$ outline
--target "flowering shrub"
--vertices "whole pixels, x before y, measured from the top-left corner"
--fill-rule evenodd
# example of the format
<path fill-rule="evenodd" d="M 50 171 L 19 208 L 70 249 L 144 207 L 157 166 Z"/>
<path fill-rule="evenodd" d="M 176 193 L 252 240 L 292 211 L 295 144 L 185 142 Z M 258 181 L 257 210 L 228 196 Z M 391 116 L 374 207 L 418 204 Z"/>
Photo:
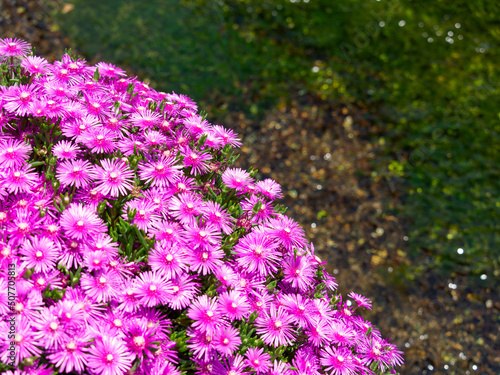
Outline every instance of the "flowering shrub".
<path fill-rule="evenodd" d="M 401 352 L 355 311 L 358 307 L 372 308 L 369 300 L 355 293 L 348 294 L 354 304 L 336 292 L 337 284 L 306 241 L 303 229 L 276 204 L 282 189 L 274 180 L 254 181 L 255 172 L 232 168 L 235 147 L 242 145 L 236 134 L 222 126 L 209 124 L 187 96 L 157 92 L 113 65 L 102 63 L 92 66 L 67 54 L 54 63 L 28 53 L 31 46 L 18 39 L 0 39 L 2 79 L 0 95 L 0 286 L 0 367 L 7 374 L 48 374 L 76 373 L 109 375 L 130 374 L 236 374 L 248 373 L 272 375 L 327 374 L 339 375 L 396 373 L 393 367 L 402 365 Z"/>

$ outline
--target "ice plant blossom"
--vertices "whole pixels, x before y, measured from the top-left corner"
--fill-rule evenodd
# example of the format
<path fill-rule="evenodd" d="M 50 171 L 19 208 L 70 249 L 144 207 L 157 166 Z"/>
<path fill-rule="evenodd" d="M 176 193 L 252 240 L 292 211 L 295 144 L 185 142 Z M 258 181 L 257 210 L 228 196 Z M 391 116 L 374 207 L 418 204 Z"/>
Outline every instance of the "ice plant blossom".
<path fill-rule="evenodd" d="M 208 122 L 199 112 L 196 103 L 182 94 L 161 92 L 130 76 L 117 66 L 103 62 L 93 66 L 66 53 L 59 62 L 30 55 L 31 47 L 25 40 L 0 38 L 0 62 L 4 73 L 0 87 L 0 373 L 23 375 L 33 374 L 148 375 L 205 375 L 394 374 L 403 361 L 402 353 L 358 312 L 372 307 L 372 301 L 352 291 L 350 305 L 336 289 L 338 284 L 315 254 L 300 225 L 286 214 L 277 201 L 282 195 L 280 184 L 271 179 L 257 182 L 255 173 L 232 166 L 242 142 L 232 130 Z M 9 341 L 5 338 L 12 333 L 11 320 L 16 322 L 14 334 Z M 13 300 L 7 292 L 15 284 L 16 294 Z"/>

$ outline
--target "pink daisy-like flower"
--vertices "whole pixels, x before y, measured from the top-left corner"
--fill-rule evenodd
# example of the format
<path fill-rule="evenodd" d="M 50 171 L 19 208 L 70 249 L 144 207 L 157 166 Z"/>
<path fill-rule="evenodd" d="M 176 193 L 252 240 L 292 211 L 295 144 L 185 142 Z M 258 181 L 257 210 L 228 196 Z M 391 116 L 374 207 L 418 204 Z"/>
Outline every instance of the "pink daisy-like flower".
<path fill-rule="evenodd" d="M 74 370 L 80 373 L 84 370 L 87 358 L 87 353 L 88 349 L 86 347 L 91 338 L 90 334 L 86 332 L 79 332 L 66 338 L 60 346 L 57 351 L 47 357 L 47 359 L 62 371 L 68 373 Z"/>
<path fill-rule="evenodd" d="M 269 239 L 264 233 L 252 232 L 241 239 L 234 248 L 234 251 L 238 254 L 237 263 L 248 272 L 257 272 L 261 275 L 266 276 L 277 271 L 277 267 L 281 257 L 278 251 L 278 244 Z"/>
<path fill-rule="evenodd" d="M 314 351 L 311 348 L 305 347 L 296 351 L 295 357 L 292 361 L 292 366 L 296 368 L 295 372 L 291 373 L 294 375 L 299 374 L 320 375 L 321 367 L 320 367 L 318 358 Z"/>
<path fill-rule="evenodd" d="M 94 168 L 89 161 L 76 159 L 78 160 L 68 160 L 64 161 L 58 166 L 56 176 L 59 181 L 60 181 L 62 186 L 70 186 L 74 185 L 78 188 L 85 187 L 89 186 L 92 181 L 94 177 Z"/>
<path fill-rule="evenodd" d="M 282 192 L 281 187 L 278 183 L 273 180 L 268 178 L 262 181 L 257 182 L 255 186 L 256 188 L 256 192 L 260 193 L 265 196 L 272 200 L 279 199 L 281 199 L 283 196 Z"/>
<path fill-rule="evenodd" d="M 78 140 L 82 134 L 84 134 L 87 129 L 98 126 L 99 122 L 98 118 L 94 116 L 86 114 L 85 116 L 77 118 L 73 120 L 69 120 L 61 123 L 61 130 L 64 135 L 71 138 Z"/>
<path fill-rule="evenodd" d="M 176 158 L 172 156 L 168 157 L 162 156 L 158 158 L 159 159 L 139 163 L 139 173 L 141 180 L 151 183 L 151 186 L 165 187 L 179 178 L 181 166 L 175 165 Z"/>
<path fill-rule="evenodd" d="M 209 125 L 208 121 L 204 120 L 201 116 L 197 115 L 194 115 L 184 119 L 183 124 L 188 131 L 192 134 L 198 137 L 199 137 L 205 132 L 209 129 Z"/>
<path fill-rule="evenodd" d="M 31 147 L 24 142 L 12 139 L 8 139 L 0 141 L 0 165 L 4 168 L 16 168 L 23 164 L 31 151 Z"/>
<path fill-rule="evenodd" d="M 214 351 L 213 340 L 213 334 L 204 331 L 188 329 L 187 336 L 189 337 L 187 346 L 191 349 L 192 354 L 197 358 L 207 360 L 210 358 L 209 354 Z"/>
<path fill-rule="evenodd" d="M 247 373 L 244 370 L 246 366 L 244 358 L 240 354 L 236 354 L 236 355 L 220 361 L 216 361 L 213 365 L 213 369 L 214 373 L 224 375 L 242 375 Z"/>
<path fill-rule="evenodd" d="M 87 109 L 90 114 L 99 118 L 104 118 L 110 113 L 112 106 L 111 101 L 103 96 L 99 96 L 95 95 L 95 96 L 88 95 L 84 93 L 84 100 L 83 104 L 85 105 Z"/>
<path fill-rule="evenodd" d="M 290 365 L 286 363 L 279 361 L 275 359 L 273 363 L 273 367 L 270 370 L 269 375 L 290 375 L 292 374 L 289 368 Z M 303 371 L 302 372 L 304 374 L 313 375 L 317 375 L 309 372 Z"/>
<path fill-rule="evenodd" d="M 203 225 L 199 226 L 197 222 L 193 222 L 190 224 L 185 225 L 185 230 L 184 234 L 185 242 L 190 244 L 191 247 L 201 247 L 204 249 L 208 249 L 220 244 L 222 237 L 220 231 L 215 226 L 209 225 Z"/>
<path fill-rule="evenodd" d="M 161 116 L 157 113 L 155 113 L 148 109 L 144 109 L 134 113 L 130 118 L 131 125 L 138 126 L 142 129 L 152 128 L 159 125 L 162 120 Z"/>
<path fill-rule="evenodd" d="M 245 354 L 246 358 L 246 364 L 259 374 L 265 372 L 269 370 L 271 364 L 270 359 L 271 358 L 269 354 L 264 352 L 264 348 L 254 348 L 252 347 L 247 350 Z"/>
<path fill-rule="evenodd" d="M 103 375 L 116 375 L 125 373 L 131 366 L 133 360 L 133 356 L 129 352 L 121 339 L 114 337 L 103 337 L 103 340 L 96 340 L 93 346 L 89 349 L 89 353 L 87 357 L 87 364 L 95 373 Z"/>
<path fill-rule="evenodd" d="M 132 185 L 134 174 L 127 166 L 127 165 L 120 160 L 115 160 L 105 159 L 101 161 L 101 166 L 96 166 L 94 173 L 98 185 L 96 188 L 98 192 L 105 195 L 109 195 L 113 197 L 117 197 L 121 195 L 125 195 L 132 189 Z"/>
<path fill-rule="evenodd" d="M 12 168 L 3 173 L 3 177 L 0 172 L 0 181 L 3 182 L 3 186 L 8 192 L 16 194 L 19 192 L 27 192 L 33 187 L 39 176 L 29 164 L 26 164 L 16 168 Z"/>
<path fill-rule="evenodd" d="M 308 299 L 304 298 L 299 294 L 290 294 L 284 296 L 280 301 L 286 312 L 290 314 L 293 318 L 295 323 L 304 328 L 309 325 L 309 319 L 310 303 Z"/>
<path fill-rule="evenodd" d="M 206 275 L 210 273 L 215 271 L 216 268 L 222 266 L 222 260 L 224 256 L 224 252 L 221 248 L 213 246 L 215 247 L 205 247 L 207 248 L 200 247 L 193 249 L 188 255 L 188 262 L 191 266 L 191 270 Z"/>
<path fill-rule="evenodd" d="M 3 100 L 4 102 L 3 107 L 8 111 L 12 113 L 16 113 L 17 115 L 22 116 L 26 115 L 30 110 L 30 106 L 34 101 L 37 95 L 36 93 L 37 89 L 34 85 L 21 85 L 17 86 L 12 86 L 6 89 L 3 94 Z"/>
<path fill-rule="evenodd" d="M 240 168 L 228 168 L 222 175 L 222 179 L 225 185 L 230 188 L 234 189 L 238 191 L 247 191 L 248 187 L 252 185 L 254 180 L 250 176 L 248 172 L 243 170 Z"/>
<path fill-rule="evenodd" d="M 113 152 L 116 148 L 114 137 L 114 133 L 110 130 L 103 127 L 91 127 L 81 134 L 79 138 L 79 141 L 96 153 L 109 153 Z"/>
<path fill-rule="evenodd" d="M 49 64 L 47 60 L 41 57 L 37 56 L 28 56 L 21 62 L 21 66 L 25 68 L 29 73 L 33 75 L 38 74 L 42 74 L 47 72 L 47 67 Z"/>
<path fill-rule="evenodd" d="M 26 358 L 32 356 L 40 356 L 42 352 L 38 347 L 41 343 L 34 337 L 35 333 L 29 320 L 23 317 L 17 317 L 15 327 L 16 329 L 13 341 L 15 346 L 14 354 L 15 356 L 13 365 L 18 366 L 21 361 Z M 6 341 L 1 347 L 0 356 L 1 363 L 7 363 L 12 362 L 10 344 L 9 346 Z M 5 322 L 0 322 L 0 331 L 1 337 L 6 338 L 9 334 L 10 326 Z"/>
<path fill-rule="evenodd" d="M 64 242 L 62 246 L 62 250 L 59 257 L 58 262 L 63 265 L 68 269 L 70 269 L 73 267 L 77 267 L 83 259 L 82 254 L 82 248 L 80 243 L 74 240 L 69 240 L 71 241 Z"/>
<path fill-rule="evenodd" d="M 139 298 L 136 289 L 131 281 L 125 281 L 117 299 L 118 304 L 119 302 L 118 310 L 122 310 L 128 312 L 134 312 L 138 308 L 139 304 Z"/>
<path fill-rule="evenodd" d="M 292 287 L 297 288 L 301 291 L 304 292 L 313 285 L 314 277 L 313 271 L 310 266 L 310 263 L 308 263 L 306 257 L 302 256 L 298 256 L 297 258 L 291 257 L 287 260 L 283 266 L 284 280 L 285 282 L 289 283 Z"/>
<path fill-rule="evenodd" d="M 370 310 L 372 309 L 372 305 L 371 301 L 367 298 L 361 295 L 354 292 L 350 292 L 348 296 L 354 300 L 360 307 L 364 307 Z"/>
<path fill-rule="evenodd" d="M 78 203 L 78 204 L 73 203 L 65 210 L 61 216 L 60 223 L 68 237 L 75 239 L 82 239 L 92 237 L 105 232 L 106 228 L 100 218 L 90 208 Z"/>
<path fill-rule="evenodd" d="M 115 274 L 111 273 L 104 272 L 96 275 L 98 276 L 92 276 L 89 274 L 83 274 L 80 281 L 82 288 L 91 299 L 96 302 L 106 302 L 110 300 L 118 295 L 119 282 L 117 279 Z"/>
<path fill-rule="evenodd" d="M 120 68 L 116 67 L 115 65 L 102 62 L 101 62 L 96 65 L 96 66 L 99 71 L 100 76 L 107 78 L 112 78 L 125 77 L 126 75 L 125 71 Z"/>
<path fill-rule="evenodd" d="M 159 273 L 164 274 L 168 280 L 177 276 L 187 269 L 188 265 L 187 266 L 186 248 L 166 242 L 156 242 L 155 247 L 148 256 L 148 261 L 153 271 L 159 271 Z"/>
<path fill-rule="evenodd" d="M 31 45 L 25 41 L 17 38 L 5 38 L 0 40 L 0 55 L 8 57 L 18 57 L 26 55 L 31 48 Z"/>
<path fill-rule="evenodd" d="M 142 139 L 133 134 L 126 138 L 125 139 L 121 139 L 117 144 L 117 145 L 120 150 L 125 156 L 129 156 L 134 154 L 134 152 L 140 153 L 147 149 L 147 147 L 144 143 Z"/>
<path fill-rule="evenodd" d="M 227 235 L 232 234 L 232 226 L 234 219 L 228 212 L 221 208 L 221 207 L 218 203 L 211 201 L 206 201 L 203 210 L 203 215 L 207 221 L 209 223 L 216 226 L 218 229 L 223 231 Z"/>
<path fill-rule="evenodd" d="M 334 321 L 330 323 L 329 330 L 329 338 L 333 344 L 337 344 L 343 346 L 348 346 L 350 347 L 355 345 L 358 341 L 357 332 L 352 329 L 350 325 L 348 325 L 341 321 Z"/>
<path fill-rule="evenodd" d="M 170 300 L 168 305 L 173 309 L 178 310 L 183 309 L 190 305 L 191 301 L 194 297 L 199 291 L 200 284 L 194 281 L 194 277 L 188 274 L 183 274 L 178 277 L 172 280 L 171 281 L 172 288 Z"/>
<path fill-rule="evenodd" d="M 273 219 L 267 224 L 269 228 L 267 232 L 271 237 L 277 239 L 287 250 L 291 250 L 294 247 L 299 248 L 303 248 L 306 243 L 305 238 L 305 234 L 303 228 L 292 219 L 288 217 L 284 216 L 284 217 Z"/>
<path fill-rule="evenodd" d="M 155 237 L 156 241 L 165 241 L 171 243 L 176 243 L 181 242 L 181 233 L 183 229 L 179 223 L 175 222 L 164 221 L 160 221 L 152 224 L 151 235 Z"/>
<path fill-rule="evenodd" d="M 151 307 L 165 304 L 169 301 L 172 290 L 172 286 L 163 275 L 155 272 L 142 272 L 135 281 L 135 292 L 141 304 Z"/>
<path fill-rule="evenodd" d="M 231 326 L 221 328 L 215 333 L 214 342 L 214 346 L 216 350 L 225 356 L 229 356 L 238 348 L 241 343 L 241 339 L 239 336 L 239 331 Z"/>
<path fill-rule="evenodd" d="M 350 375 L 355 374 L 358 367 L 351 351 L 344 347 L 325 347 L 327 348 L 320 350 L 321 364 L 326 367 L 326 371 L 330 371 L 330 375 Z"/>
<path fill-rule="evenodd" d="M 218 309 L 218 303 L 215 299 L 211 299 L 206 295 L 201 295 L 191 305 L 187 313 L 188 317 L 194 320 L 192 327 L 199 330 L 212 334 L 216 332 L 221 326 L 225 325 L 222 315 Z"/>
<path fill-rule="evenodd" d="M 227 317 L 231 321 L 239 319 L 243 319 L 250 314 L 250 306 L 248 302 L 247 297 L 243 294 L 235 290 L 226 292 L 222 293 L 219 297 L 219 302 L 218 307 L 222 315 Z"/>
<path fill-rule="evenodd" d="M 54 315 L 54 307 L 52 307 L 43 309 L 32 324 L 37 331 L 35 336 L 45 348 L 53 349 L 59 347 L 65 340 L 69 338 L 67 330 L 60 322 L 58 317 Z"/>
<path fill-rule="evenodd" d="M 257 328 L 257 332 L 261 335 L 263 342 L 276 348 L 281 345 L 292 345 L 293 339 L 295 338 L 293 326 L 293 317 L 286 313 L 282 307 L 277 308 L 273 302 L 270 307 L 269 311 L 265 311 L 264 314 L 261 313 L 254 323 Z"/>
<path fill-rule="evenodd" d="M 21 248 L 20 253 L 25 257 L 24 262 L 28 268 L 34 268 L 36 272 L 47 272 L 55 266 L 55 262 L 58 256 L 58 251 L 55 246 L 53 241 L 44 237 L 35 237 L 32 241 L 26 240 Z"/>
<path fill-rule="evenodd" d="M 328 336 L 330 331 L 327 320 L 319 317 L 313 317 L 309 318 L 310 322 L 309 329 L 307 332 L 308 342 L 312 345 L 316 347 L 322 347 L 328 340 Z"/>
<path fill-rule="evenodd" d="M 236 133 L 219 125 L 216 125 L 212 127 L 212 129 L 215 133 L 221 140 L 224 146 L 229 144 L 233 147 L 241 147 L 242 145 L 241 141 L 238 137 Z"/>
<path fill-rule="evenodd" d="M 147 145 L 152 146 L 156 146 L 164 144 L 167 142 L 167 137 L 160 132 L 155 130 L 151 130 L 144 134 L 144 138 L 146 142 Z"/>
<path fill-rule="evenodd" d="M 147 233 L 154 226 L 156 222 L 160 220 L 160 216 L 155 212 L 155 205 L 150 201 L 143 199 L 137 199 L 129 202 L 124 206 L 124 211 L 131 210 L 136 210 L 135 216 L 131 223 L 136 225 L 140 229 Z M 128 220 L 128 214 L 125 213 L 121 216 L 126 220 Z"/>
<path fill-rule="evenodd" d="M 154 333 L 153 327 L 148 327 L 147 321 L 143 320 L 136 319 L 127 325 L 127 334 L 124 339 L 125 344 L 133 356 L 142 360 L 144 358 L 153 358 L 152 351 L 156 350 L 156 346 L 153 342 L 155 338 Z"/>
<path fill-rule="evenodd" d="M 221 283 L 223 286 L 228 287 L 233 286 L 236 282 L 237 280 L 237 276 L 234 270 L 226 265 L 222 265 L 215 270 L 215 274 L 217 278 Z"/>
<path fill-rule="evenodd" d="M 52 150 L 53 154 L 57 157 L 61 159 L 74 159 L 79 154 L 80 150 L 80 149 L 77 145 L 70 141 L 66 141 L 62 140 L 55 145 Z"/>
<path fill-rule="evenodd" d="M 179 220 L 183 224 L 188 224 L 194 222 L 198 215 L 202 214 L 204 206 L 204 203 L 201 198 L 197 195 L 192 193 L 182 193 L 177 196 L 172 197 L 169 206 L 170 214 Z"/>
<path fill-rule="evenodd" d="M 183 162 L 185 166 L 191 168 L 190 173 L 195 176 L 206 173 L 208 170 L 208 165 L 207 161 L 213 159 L 207 152 L 203 153 L 187 147 L 183 149 L 181 154 L 184 158 L 183 157 Z"/>

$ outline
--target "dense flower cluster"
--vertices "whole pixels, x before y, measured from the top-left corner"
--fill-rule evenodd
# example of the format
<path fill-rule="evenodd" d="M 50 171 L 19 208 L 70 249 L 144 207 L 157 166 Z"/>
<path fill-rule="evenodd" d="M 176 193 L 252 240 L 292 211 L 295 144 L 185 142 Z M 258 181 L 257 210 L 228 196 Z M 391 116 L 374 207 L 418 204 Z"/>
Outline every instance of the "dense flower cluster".
<path fill-rule="evenodd" d="M 394 367 L 402 364 L 401 352 L 355 311 L 359 307 L 372 308 L 369 300 L 352 292 L 346 300 L 336 291 L 337 285 L 304 237 L 304 230 L 275 203 L 282 196 L 280 186 L 274 180 L 254 181 L 255 173 L 231 167 L 240 141 L 232 131 L 206 121 L 193 101 L 182 95 L 158 92 L 113 65 L 102 63 L 92 66 L 67 54 L 54 64 L 29 53 L 30 45 L 17 39 L 0 39 L 2 82 L 0 88 L 0 317 L 0 370 L 10 375 L 79 373 L 97 375 L 144 374 L 205 374 L 236 375 L 246 373 L 269 375 L 329 374 L 338 375 L 396 373 Z M 7 339 L 12 315 L 16 321 L 14 338 Z M 15 356 L 11 357 L 10 342 L 15 344 Z M 9 285 L 15 285 L 15 297 L 11 296 Z"/>

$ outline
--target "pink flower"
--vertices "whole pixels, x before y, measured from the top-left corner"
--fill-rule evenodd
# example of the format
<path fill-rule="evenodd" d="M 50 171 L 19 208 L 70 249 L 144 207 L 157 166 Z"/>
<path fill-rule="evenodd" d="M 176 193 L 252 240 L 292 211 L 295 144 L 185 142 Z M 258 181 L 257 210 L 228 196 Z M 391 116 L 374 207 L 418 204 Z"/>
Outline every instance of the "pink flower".
<path fill-rule="evenodd" d="M 21 361 L 26 358 L 32 356 L 40 356 L 42 352 L 38 347 L 41 343 L 34 337 L 36 332 L 34 332 L 30 322 L 27 318 L 21 317 L 16 319 L 15 334 L 13 341 L 15 346 L 15 354 L 14 365 L 18 366 Z M 4 363 L 12 362 L 12 359 L 8 358 L 11 354 L 11 350 L 5 341 L 0 348 L 0 360 Z M 0 322 L 0 331 L 1 337 L 8 337 L 10 326 L 5 322 Z"/>
<path fill-rule="evenodd" d="M 207 295 L 202 295 L 193 302 L 188 310 L 187 315 L 190 318 L 194 320 L 192 327 L 211 334 L 215 333 L 221 326 L 225 324 L 222 315 L 218 309 L 218 302 L 214 299 L 210 299 Z"/>
<path fill-rule="evenodd" d="M 218 229 L 223 231 L 227 235 L 232 234 L 232 225 L 234 222 L 234 218 L 224 210 L 221 207 L 218 203 L 211 201 L 206 201 L 203 210 L 203 215 L 206 219 L 209 224 L 215 225 Z"/>
<path fill-rule="evenodd" d="M 182 274 L 176 278 L 171 281 L 172 288 L 170 300 L 169 305 L 172 309 L 177 310 L 183 309 L 187 307 L 191 302 L 195 295 L 199 293 L 200 284 L 194 281 L 194 277 L 187 274 Z"/>
<path fill-rule="evenodd" d="M 214 345 L 215 349 L 225 356 L 229 356 L 238 348 L 241 343 L 241 340 L 238 334 L 239 332 L 238 330 L 230 326 L 224 327 L 219 329 L 216 333 L 214 339 Z"/>
<path fill-rule="evenodd" d="M 109 195 L 113 197 L 117 197 L 121 195 L 127 195 L 128 191 L 132 189 L 132 185 L 134 174 L 127 166 L 127 165 L 120 160 L 115 160 L 105 159 L 101 161 L 101 166 L 97 166 L 95 169 L 95 176 L 97 184 L 98 184 L 96 188 L 98 192 L 105 195 Z"/>
<path fill-rule="evenodd" d="M 2 168 L 16 168 L 20 166 L 24 163 L 28 156 L 31 151 L 31 147 L 24 142 L 12 139 L 7 139 L 0 141 L 0 164 Z"/>
<path fill-rule="evenodd" d="M 233 147 L 241 147 L 242 145 L 241 141 L 238 137 L 236 133 L 229 129 L 227 129 L 219 125 L 216 125 L 211 128 L 216 135 L 216 136 L 220 138 L 224 146 L 229 144 Z"/>
<path fill-rule="evenodd" d="M 41 57 L 37 56 L 28 56 L 21 62 L 21 66 L 25 68 L 29 73 L 33 75 L 38 74 L 42 74 L 47 72 L 47 67 L 49 64 L 47 60 Z"/>
<path fill-rule="evenodd" d="M 103 375 L 119 375 L 125 373 L 131 366 L 133 360 L 133 356 L 128 351 L 125 345 L 121 339 L 114 337 L 103 337 L 102 340 L 96 340 L 93 346 L 89 350 L 89 354 L 87 357 L 87 364 L 95 373 Z"/>
<path fill-rule="evenodd" d="M 155 113 L 148 109 L 144 109 L 134 113 L 130 118 L 131 125 L 138 126 L 142 129 L 152 128 L 159 125 L 161 123 L 162 119 L 159 114 Z"/>
<path fill-rule="evenodd" d="M 36 318 L 33 323 L 34 328 L 38 331 L 34 337 L 39 340 L 42 345 L 50 349 L 58 348 L 63 342 L 69 338 L 67 329 L 60 322 L 58 317 L 54 313 L 54 307 L 44 308 Z"/>
<path fill-rule="evenodd" d="M 131 223 L 136 225 L 140 229 L 147 233 L 151 229 L 155 226 L 156 222 L 159 221 L 160 217 L 155 211 L 155 205 L 150 201 L 143 199 L 138 199 L 131 201 L 127 202 L 124 207 L 124 211 L 127 212 L 127 210 L 135 210 L 136 212 L 134 218 Z M 128 214 L 124 213 L 122 216 L 125 220 L 128 220 Z"/>
<path fill-rule="evenodd" d="M 73 369 L 80 373 L 84 370 L 87 359 L 87 353 L 88 349 L 86 347 L 91 338 L 89 334 L 85 332 L 80 332 L 70 337 L 66 338 L 57 351 L 47 357 L 51 363 L 55 364 L 62 372 L 71 372 Z"/>
<path fill-rule="evenodd" d="M 16 194 L 19 192 L 27 192 L 32 188 L 39 177 L 30 164 L 25 164 L 16 168 L 12 168 L 3 173 L 4 174 L 0 173 L 0 183 L 3 182 L 3 186 L 8 192 Z"/>
<path fill-rule="evenodd" d="M 8 57 L 18 57 L 26 55 L 31 48 L 31 45 L 25 41 L 17 38 L 5 38 L 0 40 L 0 55 Z"/>
<path fill-rule="evenodd" d="M 222 175 L 222 179 L 225 185 L 230 188 L 234 189 L 238 191 L 247 191 L 248 187 L 252 185 L 254 180 L 251 178 L 249 173 L 239 168 L 228 168 Z"/>
<path fill-rule="evenodd" d="M 195 176 L 206 173 L 208 170 L 208 165 L 207 161 L 213 158 L 207 153 L 203 153 L 187 147 L 183 149 L 181 155 L 184 157 L 183 160 L 185 167 L 190 167 L 191 169 L 190 173 Z"/>
<path fill-rule="evenodd" d="M 32 241 L 26 240 L 23 245 L 20 253 L 25 256 L 24 262 L 28 268 L 34 268 L 36 272 L 47 272 L 54 268 L 58 255 L 58 251 L 53 243 L 50 239 L 43 237 L 35 237 Z"/>
<path fill-rule="evenodd" d="M 282 307 L 276 308 L 275 304 L 271 304 L 269 311 L 265 311 L 263 314 L 261 313 L 254 323 L 257 328 L 257 333 L 261 335 L 263 341 L 267 344 L 276 347 L 283 345 L 291 345 L 295 337 L 295 332 L 292 325 L 293 319 L 288 313 L 286 313 Z"/>
<path fill-rule="evenodd" d="M 156 241 L 154 250 L 152 250 L 148 257 L 148 261 L 153 271 L 159 271 L 159 273 L 164 274 L 168 280 L 177 276 L 187 269 L 188 265 L 187 264 L 186 250 L 184 247 L 160 241 Z"/>
<path fill-rule="evenodd" d="M 194 221 L 196 217 L 202 213 L 203 207 L 203 202 L 199 196 L 191 193 L 182 193 L 177 196 L 173 197 L 169 205 L 170 210 L 172 215 L 179 220 L 184 224 L 188 224 Z"/>
<path fill-rule="evenodd" d="M 87 129 L 83 132 L 79 138 L 79 141 L 89 148 L 93 152 L 98 153 L 109 153 L 113 152 L 116 148 L 114 137 L 114 133 L 110 130 L 103 127 L 92 127 Z"/>
<path fill-rule="evenodd" d="M 246 358 L 246 364 L 254 370 L 259 374 L 265 372 L 269 370 L 271 364 L 270 359 L 270 355 L 264 352 L 264 349 L 260 348 L 256 348 L 250 347 L 245 354 Z"/>
<path fill-rule="evenodd" d="M 104 232 L 106 229 L 102 221 L 90 208 L 78 203 L 78 204 L 73 203 L 63 213 L 61 217 L 60 223 L 68 237 L 75 239 L 82 239 L 91 237 Z"/>
<path fill-rule="evenodd" d="M 86 273 L 81 276 L 81 285 L 87 294 L 93 301 L 98 302 L 106 302 L 110 300 L 118 295 L 119 282 L 115 274 L 111 273 L 102 272 L 97 274 L 96 276 L 92 276 Z"/>
<path fill-rule="evenodd" d="M 269 230 L 267 231 L 269 235 L 273 238 L 277 239 L 287 250 L 291 250 L 295 247 L 298 248 L 302 248 L 306 245 L 305 239 L 305 235 L 304 231 L 294 220 L 290 218 L 285 216 L 280 218 L 272 219 L 268 224 Z"/>
<path fill-rule="evenodd" d="M 313 285 L 314 275 L 313 271 L 307 261 L 307 258 L 303 256 L 298 256 L 297 258 L 291 257 L 287 260 L 283 266 L 284 280 L 292 286 L 292 287 L 297 288 L 301 291 L 304 292 Z"/>
<path fill-rule="evenodd" d="M 367 298 L 361 295 L 354 292 L 350 292 L 348 296 L 354 300 L 360 307 L 364 307 L 370 310 L 372 309 L 372 305 L 371 301 Z"/>
<path fill-rule="evenodd" d="M 218 307 L 222 315 L 226 317 L 231 321 L 238 319 L 243 319 L 249 315 L 250 311 L 250 306 L 247 299 L 245 295 L 237 291 L 233 290 L 234 291 L 223 292 L 219 297 L 219 303 Z"/>
<path fill-rule="evenodd" d="M 77 145 L 70 141 L 64 141 L 64 140 L 59 142 L 53 147 L 52 151 L 55 156 L 62 159 L 73 159 L 77 156 L 80 151 L 80 149 Z"/>
<path fill-rule="evenodd" d="M 4 103 L 3 107 L 8 111 L 12 113 L 16 113 L 17 115 L 22 116 L 26 115 L 30 110 L 30 106 L 35 100 L 37 96 L 36 89 L 34 85 L 21 85 L 17 86 L 12 86 L 5 90 L 3 97 Z"/>
<path fill-rule="evenodd" d="M 351 375 L 357 373 L 357 366 L 351 350 L 343 347 L 335 348 L 337 347 L 327 347 L 320 351 L 321 363 L 325 367 L 327 371 L 331 371 L 329 375 Z"/>
<path fill-rule="evenodd" d="M 198 247 L 192 250 L 188 255 L 188 261 L 190 264 L 192 270 L 202 274 L 202 275 L 206 275 L 212 272 L 215 272 L 216 268 L 222 265 L 222 260 L 224 256 L 224 252 L 221 248 L 213 246 L 215 247 Z"/>
<path fill-rule="evenodd" d="M 135 292 L 141 304 L 149 307 L 166 304 L 169 301 L 172 290 L 171 284 L 167 281 L 163 275 L 153 272 L 144 272 L 139 275 L 135 282 Z"/>
<path fill-rule="evenodd" d="M 67 160 L 58 165 L 56 177 L 60 181 L 62 186 L 76 186 L 77 188 L 89 186 L 92 181 L 94 177 L 94 168 L 89 161 L 81 160 Z"/>
<path fill-rule="evenodd" d="M 101 76 L 107 78 L 112 78 L 125 77 L 126 75 L 125 71 L 120 68 L 119 68 L 114 65 L 102 62 L 101 62 L 96 65 L 98 69 Z"/>
<path fill-rule="evenodd" d="M 139 165 L 139 173 L 141 180 L 145 181 L 153 186 L 166 187 L 167 185 L 172 183 L 179 178 L 181 166 L 174 165 L 176 161 L 175 157 L 160 156 L 157 160 L 152 160 L 147 163 L 142 161 Z"/>
<path fill-rule="evenodd" d="M 199 226 L 195 221 L 189 225 L 185 225 L 185 231 L 184 236 L 186 243 L 189 243 L 191 247 L 195 248 L 197 247 L 201 247 L 204 249 L 209 249 L 214 246 L 219 245 L 222 237 L 220 231 L 215 227 L 211 225 L 203 225 Z"/>
<path fill-rule="evenodd" d="M 234 251 L 238 254 L 237 263 L 248 272 L 257 272 L 261 275 L 266 276 L 277 271 L 277 266 L 281 259 L 280 253 L 278 251 L 278 244 L 269 239 L 264 233 L 252 232 L 241 239 L 234 248 Z"/>

